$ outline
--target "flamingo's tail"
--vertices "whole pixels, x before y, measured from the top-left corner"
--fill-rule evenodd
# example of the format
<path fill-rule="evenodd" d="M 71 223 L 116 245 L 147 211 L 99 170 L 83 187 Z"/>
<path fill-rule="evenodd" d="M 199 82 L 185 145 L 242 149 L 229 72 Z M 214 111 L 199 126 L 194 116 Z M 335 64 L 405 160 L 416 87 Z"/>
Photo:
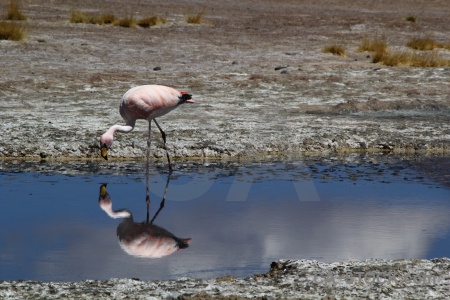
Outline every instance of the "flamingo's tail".
<path fill-rule="evenodd" d="M 179 92 L 182 94 L 179 96 L 180 102 L 179 102 L 180 104 L 186 102 L 191 103 L 193 103 L 196 102 L 192 99 L 192 95 L 185 92 Z"/>
<path fill-rule="evenodd" d="M 190 243 L 192 239 L 190 238 L 183 239 L 179 238 L 177 238 L 177 244 L 179 248 L 180 249 L 184 249 L 189 247 L 189 243 Z"/>

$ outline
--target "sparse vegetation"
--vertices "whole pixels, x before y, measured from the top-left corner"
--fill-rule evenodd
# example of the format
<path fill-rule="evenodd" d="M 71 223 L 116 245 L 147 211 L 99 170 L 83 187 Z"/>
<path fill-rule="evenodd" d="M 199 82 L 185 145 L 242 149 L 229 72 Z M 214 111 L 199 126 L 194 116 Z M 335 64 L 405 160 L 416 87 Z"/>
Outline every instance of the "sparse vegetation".
<path fill-rule="evenodd" d="M 450 66 L 450 61 L 443 58 L 437 53 L 433 52 L 429 53 L 413 53 L 411 57 L 410 66 L 415 67 L 441 67 Z"/>
<path fill-rule="evenodd" d="M 405 18 L 405 20 L 409 22 L 416 22 L 416 17 L 414 15 L 410 15 Z"/>
<path fill-rule="evenodd" d="M 70 14 L 70 18 L 69 19 L 71 23 L 82 23 L 95 24 L 96 22 L 96 17 L 91 14 L 85 12 L 74 10 L 72 10 Z"/>
<path fill-rule="evenodd" d="M 26 35 L 26 30 L 24 25 L 14 21 L 11 22 L 7 21 L 0 21 L 0 40 L 5 40 L 20 41 L 25 39 Z"/>
<path fill-rule="evenodd" d="M 444 59 L 436 53 L 417 53 L 412 51 L 402 50 L 387 50 L 383 52 L 375 52 L 373 56 L 373 62 L 383 64 L 387 66 L 399 66 L 422 67 L 439 67 L 450 66 L 450 61 Z"/>
<path fill-rule="evenodd" d="M 429 37 L 417 37 L 419 38 L 414 38 L 410 40 L 407 44 L 407 46 L 413 49 L 418 50 L 423 50 L 423 51 L 436 49 L 437 48 L 443 48 L 449 50 L 450 50 L 450 43 L 439 43 Z"/>
<path fill-rule="evenodd" d="M 422 67 L 437 67 L 450 66 L 450 61 L 444 59 L 439 54 L 434 52 L 428 53 L 419 53 L 409 50 L 395 50 L 389 49 L 385 38 L 376 37 L 373 40 L 365 39 L 357 50 L 362 51 L 368 51 L 373 52 L 372 59 L 372 63 L 380 63 L 387 66 L 399 66 Z M 407 46 L 416 50 L 432 50 L 439 47 L 443 47 L 446 45 L 439 44 L 429 38 L 416 38 L 407 43 Z"/>
<path fill-rule="evenodd" d="M 322 49 L 322 52 L 325 53 L 330 53 L 334 55 L 343 56 L 345 55 L 345 49 L 342 47 L 336 44 L 332 44 L 332 45 L 327 46 Z"/>
<path fill-rule="evenodd" d="M 376 36 L 372 39 L 367 39 L 369 38 L 364 39 L 358 49 L 358 51 L 362 52 L 367 51 L 379 53 L 382 53 L 387 50 L 387 44 L 386 39 L 384 36 L 380 37 L 381 36 Z"/>
<path fill-rule="evenodd" d="M 418 38 L 414 38 L 407 43 L 407 46 L 413 49 L 420 50 L 432 50 L 436 48 L 439 48 L 439 44 L 429 37 L 420 37 Z"/>
<path fill-rule="evenodd" d="M 14 0 L 10 0 L 8 4 L 6 6 L 6 19 L 9 20 L 21 21 L 22 20 L 27 20 L 27 16 L 25 16 L 22 12 L 21 7 L 21 3 L 18 1 Z"/>
<path fill-rule="evenodd" d="M 148 17 L 138 20 L 137 20 L 132 16 L 128 16 L 121 19 L 118 18 L 112 14 L 108 13 L 105 13 L 98 16 L 88 13 L 80 11 L 73 10 L 70 15 L 70 23 L 84 23 L 88 24 L 109 25 L 113 25 L 132 28 L 138 26 L 146 28 L 152 26 L 166 24 L 167 20 L 161 17 Z"/>
<path fill-rule="evenodd" d="M 190 24 L 200 24 L 202 23 L 202 19 L 204 15 L 205 11 L 203 10 L 201 10 L 201 11 L 194 15 L 188 15 L 186 18 L 186 22 Z"/>
<path fill-rule="evenodd" d="M 137 24 L 140 26 L 145 28 L 158 25 L 162 25 L 166 23 L 167 22 L 166 19 L 159 17 L 147 17 L 149 18 L 144 18 L 139 20 Z"/>
<path fill-rule="evenodd" d="M 118 20 L 117 17 L 112 14 L 106 13 L 95 18 L 96 22 L 94 23 L 101 25 L 115 24 L 117 21 Z"/>
<path fill-rule="evenodd" d="M 134 18 L 133 16 L 128 16 L 121 19 L 117 20 L 115 24 L 122 27 L 133 28 L 137 26 L 137 22 Z"/>

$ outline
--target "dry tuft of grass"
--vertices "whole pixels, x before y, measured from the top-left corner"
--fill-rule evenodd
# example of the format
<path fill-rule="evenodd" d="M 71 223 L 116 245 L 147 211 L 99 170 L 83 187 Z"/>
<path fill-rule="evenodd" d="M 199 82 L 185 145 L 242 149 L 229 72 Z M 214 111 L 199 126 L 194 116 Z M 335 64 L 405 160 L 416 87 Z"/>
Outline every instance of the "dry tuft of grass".
<path fill-rule="evenodd" d="M 409 65 L 410 59 L 410 53 L 406 51 L 397 51 L 385 50 L 387 51 L 379 52 L 375 52 L 373 56 L 373 62 L 376 63 L 380 63 L 387 66 L 394 66 L 405 65 L 405 66 Z"/>
<path fill-rule="evenodd" d="M 409 22 L 414 22 L 412 23 L 416 22 L 417 19 L 416 16 L 412 15 L 408 15 L 410 16 L 405 17 L 405 20 Z"/>
<path fill-rule="evenodd" d="M 417 37 L 419 38 L 414 38 L 407 42 L 407 46 L 413 49 L 420 50 L 432 50 L 436 48 L 439 48 L 440 45 L 430 37 Z"/>
<path fill-rule="evenodd" d="M 445 67 L 450 66 L 450 60 L 446 60 L 443 58 L 437 53 L 433 52 L 429 53 L 418 53 L 420 54 L 414 53 L 411 58 L 410 65 L 410 66 L 415 67 Z"/>
<path fill-rule="evenodd" d="M 443 67 L 450 66 L 450 61 L 446 60 L 436 53 L 416 53 L 411 51 L 401 50 L 388 50 L 381 52 L 375 52 L 373 56 L 373 62 L 383 64 L 387 66 L 398 66 L 421 67 Z"/>
<path fill-rule="evenodd" d="M 6 6 L 6 19 L 9 20 L 21 21 L 22 20 L 27 20 L 27 16 L 26 16 L 22 13 L 20 1 L 12 0 L 10 0 L 8 4 Z"/>
<path fill-rule="evenodd" d="M 364 39 L 358 49 L 358 51 L 362 52 L 367 51 L 379 53 L 382 53 L 387 50 L 387 45 L 386 38 L 384 37 L 375 36 L 373 39 L 367 39 L 369 38 Z"/>
<path fill-rule="evenodd" d="M 74 10 L 72 10 L 70 14 L 70 16 L 69 21 L 72 23 L 80 23 L 95 24 L 96 22 L 96 17 L 93 15 L 85 12 Z"/>
<path fill-rule="evenodd" d="M 95 18 L 95 23 L 101 25 L 115 24 L 118 20 L 117 17 L 112 14 L 106 13 Z"/>
<path fill-rule="evenodd" d="M 25 40 L 26 36 L 26 29 L 24 25 L 19 23 L 15 22 L 0 21 L 0 40 L 5 40 L 20 41 Z"/>
<path fill-rule="evenodd" d="M 204 15 L 205 11 L 203 10 L 201 10 L 201 11 L 194 15 L 188 15 L 186 18 L 186 22 L 190 24 L 200 24 L 202 23 L 202 19 Z"/>
<path fill-rule="evenodd" d="M 331 44 L 333 45 L 325 46 L 322 50 L 322 52 L 325 53 L 330 53 L 334 55 L 343 56 L 345 55 L 345 49 L 342 47 L 336 44 Z"/>
<path fill-rule="evenodd" d="M 161 17 L 149 17 L 137 20 L 132 16 L 128 16 L 121 19 L 118 18 L 112 14 L 108 13 L 104 13 L 98 16 L 88 13 L 76 10 L 72 10 L 69 19 L 71 23 L 83 23 L 87 24 L 110 25 L 114 25 L 124 27 L 133 28 L 138 26 L 143 27 L 148 27 L 152 26 L 166 24 L 167 20 Z"/>
<path fill-rule="evenodd" d="M 130 28 L 134 28 L 137 26 L 137 22 L 133 16 L 127 16 L 121 19 L 117 20 L 115 24 L 122 27 Z"/>
<path fill-rule="evenodd" d="M 152 26 L 161 25 L 165 24 L 167 21 L 165 18 L 153 16 L 154 17 L 149 17 L 141 19 L 137 22 L 137 26 L 138 25 L 145 28 Z"/>

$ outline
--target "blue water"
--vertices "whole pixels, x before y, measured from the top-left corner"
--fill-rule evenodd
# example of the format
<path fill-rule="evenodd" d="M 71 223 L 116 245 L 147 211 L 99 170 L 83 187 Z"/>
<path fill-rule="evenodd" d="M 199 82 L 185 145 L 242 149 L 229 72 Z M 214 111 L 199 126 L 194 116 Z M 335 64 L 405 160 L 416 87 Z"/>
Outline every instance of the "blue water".
<path fill-rule="evenodd" d="M 372 258 L 396 259 L 401 258 L 429 258 L 450 256 L 450 187 L 446 184 L 410 165 L 400 161 L 387 164 L 336 164 L 281 162 L 241 165 L 214 164 L 180 168 L 172 174 L 164 207 L 153 223 L 180 237 L 192 239 L 190 247 L 161 258 L 144 258 L 127 254 L 119 245 L 116 230 L 122 219 L 112 219 L 99 205 L 100 186 L 106 182 L 113 210 L 126 209 L 132 213 L 135 222 L 146 221 L 145 178 L 140 170 L 120 166 L 111 172 L 102 172 L 103 165 L 91 173 L 85 169 L 66 176 L 56 167 L 43 168 L 42 164 L 33 171 L 33 163 L 29 163 L 25 171 L 19 164 L 16 168 L 3 167 L 0 176 L 0 280 L 27 279 L 49 281 L 68 281 L 117 278 L 166 279 L 185 277 L 210 278 L 227 275 L 242 276 L 267 272 L 272 261 L 279 259 L 313 259 L 326 262 Z M 168 177 L 166 170 L 153 168 L 149 180 L 151 193 L 150 218 L 157 211 Z M 69 174 L 73 165 L 64 166 L 64 172 Z"/>

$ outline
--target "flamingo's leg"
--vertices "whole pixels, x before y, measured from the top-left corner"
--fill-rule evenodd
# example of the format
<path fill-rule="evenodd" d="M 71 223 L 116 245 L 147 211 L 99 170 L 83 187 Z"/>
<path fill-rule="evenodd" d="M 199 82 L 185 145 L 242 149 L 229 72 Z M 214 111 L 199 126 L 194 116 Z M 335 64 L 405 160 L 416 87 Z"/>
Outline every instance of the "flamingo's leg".
<path fill-rule="evenodd" d="M 169 166 L 169 170 L 171 173 L 172 169 L 172 166 L 168 152 L 166 145 L 166 135 L 165 133 L 159 125 L 156 120 L 157 119 L 153 119 L 158 128 L 161 133 L 163 141 L 163 148 L 165 149 L 168 162 Z"/>
<path fill-rule="evenodd" d="M 147 213 L 147 219 L 148 221 L 149 207 L 150 203 L 149 186 L 149 165 L 150 155 L 151 135 L 151 122 L 149 122 L 148 134 L 147 147 L 146 167 L 146 193 Z"/>

